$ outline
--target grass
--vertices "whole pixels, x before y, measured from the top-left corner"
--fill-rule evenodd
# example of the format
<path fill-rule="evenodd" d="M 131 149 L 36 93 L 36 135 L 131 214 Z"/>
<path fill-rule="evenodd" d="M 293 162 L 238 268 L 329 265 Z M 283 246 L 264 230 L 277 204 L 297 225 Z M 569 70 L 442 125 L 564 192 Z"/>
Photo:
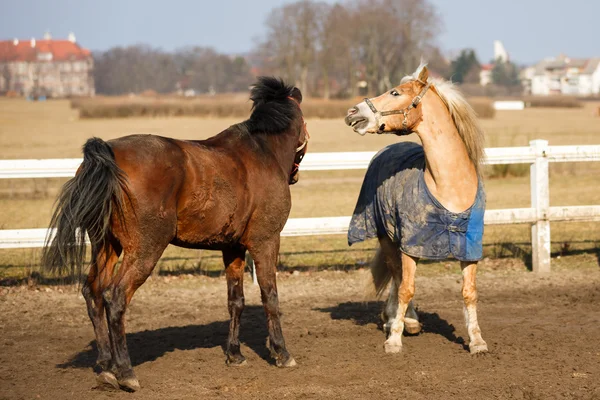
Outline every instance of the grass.
<path fill-rule="evenodd" d="M 81 157 L 80 148 L 87 138 L 94 136 L 109 139 L 133 133 L 149 133 L 172 137 L 202 139 L 215 134 L 242 118 L 199 118 L 193 117 L 98 119 L 79 119 L 77 110 L 71 108 L 68 101 L 27 102 L 19 99 L 0 99 L 0 159 Z M 512 146 L 526 146 L 531 139 L 548 139 L 551 145 L 598 144 L 598 117 L 594 115 L 599 103 L 585 103 L 584 107 L 568 109 L 533 108 L 522 111 L 498 111 L 493 119 L 481 120 L 487 135 L 487 147 Z M 292 187 L 293 205 L 291 217 L 314 217 L 351 215 L 365 171 L 324 171 L 320 172 L 301 172 L 300 182 Z M 339 269 L 358 268 L 367 265 L 377 243 L 371 242 L 348 248 L 344 236 L 282 238 L 280 270 L 335 268 Z M 0 180 L 0 229 L 39 228 L 47 226 L 55 196 L 65 179 Z M 600 204 L 599 163 L 550 164 L 550 205 L 573 205 Z M 388 144 L 403 140 L 417 140 L 415 135 L 401 139 L 395 136 L 374 135 L 362 138 L 347 128 L 341 119 L 306 118 L 311 136 L 310 152 L 378 150 Z M 552 250 L 555 257 L 562 255 L 563 265 L 569 254 L 588 263 L 597 262 L 600 245 L 600 223 L 552 223 Z M 530 256 L 530 228 L 526 225 L 486 227 L 484 254 L 499 265 L 526 265 Z M 528 207 L 530 203 L 528 165 L 516 165 L 517 172 L 498 173 L 488 167 L 486 185 L 488 208 Z M 169 246 L 157 269 L 179 273 L 206 273 L 221 269 L 221 255 L 215 252 L 187 250 Z M 38 269 L 40 249 L 0 250 L 0 277 L 26 275 Z M 444 269 L 448 263 L 425 263 L 427 269 Z"/>

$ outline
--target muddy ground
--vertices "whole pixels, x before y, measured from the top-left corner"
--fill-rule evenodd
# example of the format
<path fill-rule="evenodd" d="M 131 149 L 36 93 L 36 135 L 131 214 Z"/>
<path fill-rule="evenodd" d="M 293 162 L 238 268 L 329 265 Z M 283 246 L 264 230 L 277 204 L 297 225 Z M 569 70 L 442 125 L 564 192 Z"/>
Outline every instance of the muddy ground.
<path fill-rule="evenodd" d="M 382 303 L 364 295 L 368 271 L 278 274 L 285 341 L 299 365 L 292 369 L 279 369 L 272 364 L 265 346 L 266 326 L 257 288 L 246 278 L 247 307 L 243 315 L 241 331 L 242 351 L 249 361 L 247 367 L 226 367 L 222 346 L 226 340 L 228 325 L 225 279 L 198 276 L 154 277 L 137 292 L 127 315 L 128 340 L 132 361 L 143 389 L 135 394 L 97 389 L 91 368 L 95 359 L 93 333 L 82 298 L 72 286 L 0 287 L 0 399 L 183 399 L 187 398 L 262 399 L 280 398 L 325 399 L 600 399 L 600 270 L 596 268 L 540 276 L 527 272 L 485 271 L 479 274 L 480 324 L 491 352 L 484 356 L 471 356 L 466 348 L 459 275 L 454 273 L 418 278 L 416 300 L 425 331 L 420 336 L 405 337 L 403 354 L 388 355 L 383 352 L 384 335 L 377 322 Z"/>

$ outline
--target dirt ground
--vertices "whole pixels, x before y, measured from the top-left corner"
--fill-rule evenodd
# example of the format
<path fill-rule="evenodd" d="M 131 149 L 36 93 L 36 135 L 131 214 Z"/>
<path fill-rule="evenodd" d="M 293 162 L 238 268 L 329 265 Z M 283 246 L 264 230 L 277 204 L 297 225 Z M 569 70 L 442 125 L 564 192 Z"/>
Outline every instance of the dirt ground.
<path fill-rule="evenodd" d="M 247 278 L 245 284 L 247 304 L 241 327 L 242 352 L 248 359 L 247 367 L 226 367 L 222 346 L 227 337 L 228 321 L 225 279 L 199 276 L 153 277 L 137 293 L 127 314 L 129 352 L 143 389 L 135 394 L 97 389 L 91 367 L 96 357 L 92 331 L 83 300 L 73 286 L 0 287 L 0 399 L 102 399 L 106 398 L 181 399 L 187 398 L 264 399 L 278 398 L 326 399 L 600 399 L 600 271 L 598 267 L 556 272 L 543 276 L 521 271 L 484 271 L 479 274 L 480 309 L 479 322 L 491 353 L 473 358 L 466 349 L 459 276 L 456 272 L 418 277 L 416 299 L 424 330 L 419 336 L 405 337 L 403 354 L 387 355 L 383 350 L 384 335 L 377 322 L 382 303 L 364 295 L 369 272 L 362 270 L 348 272 L 280 273 L 278 277 L 285 339 L 299 366 L 291 369 L 279 369 L 270 362 L 265 345 L 267 330 L 257 288 Z"/>

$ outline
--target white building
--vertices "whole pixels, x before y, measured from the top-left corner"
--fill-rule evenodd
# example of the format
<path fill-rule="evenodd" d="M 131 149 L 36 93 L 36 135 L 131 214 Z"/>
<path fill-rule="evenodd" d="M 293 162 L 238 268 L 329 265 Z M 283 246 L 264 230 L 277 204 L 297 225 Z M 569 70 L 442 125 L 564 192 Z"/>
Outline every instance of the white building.
<path fill-rule="evenodd" d="M 546 59 L 540 62 L 533 67 L 528 68 L 522 76 L 524 87 L 530 88 L 531 94 L 536 95 L 564 95 L 585 96 L 596 95 L 600 94 L 600 58 L 580 59 L 571 59 L 565 56 L 558 56 L 560 57 Z"/>
<path fill-rule="evenodd" d="M 503 44 L 500 40 L 496 40 L 493 42 L 494 52 L 494 59 L 493 63 L 489 64 L 482 64 L 479 76 L 480 80 L 480 85 L 483 86 L 493 83 L 492 74 L 494 67 L 495 63 L 499 62 L 506 63 L 510 61 L 509 55 L 505 48 Z"/>

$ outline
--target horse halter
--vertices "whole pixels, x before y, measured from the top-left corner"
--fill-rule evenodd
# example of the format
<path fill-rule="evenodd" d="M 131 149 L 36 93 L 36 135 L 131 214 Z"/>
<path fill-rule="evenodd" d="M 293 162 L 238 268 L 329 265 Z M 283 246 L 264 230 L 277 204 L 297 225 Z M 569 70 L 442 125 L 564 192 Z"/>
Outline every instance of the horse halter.
<path fill-rule="evenodd" d="M 380 123 L 380 118 L 386 116 L 390 115 L 403 114 L 404 117 L 402 125 L 402 132 L 406 132 L 408 129 L 408 113 L 420 103 L 425 94 L 429 88 L 431 84 L 428 82 L 418 95 L 414 97 L 410 105 L 403 109 L 398 110 L 382 111 L 378 111 L 369 98 L 365 98 L 364 100 L 374 114 L 376 123 L 378 129 L 377 133 L 380 134 L 384 132 L 385 127 L 385 123 Z M 363 136 L 366 132 L 362 134 Z"/>
<path fill-rule="evenodd" d="M 298 173 L 300 164 L 304 157 L 307 151 L 307 146 L 310 135 L 307 129 L 303 116 L 301 118 L 303 127 L 304 135 L 304 140 L 296 149 L 292 171 L 291 170 L 289 183 L 292 184 L 296 183 L 296 181 L 292 181 L 293 177 Z M 298 107 L 302 115 L 302 111 L 300 105 L 296 99 L 291 96 L 288 96 L 288 99 L 292 100 Z"/>

